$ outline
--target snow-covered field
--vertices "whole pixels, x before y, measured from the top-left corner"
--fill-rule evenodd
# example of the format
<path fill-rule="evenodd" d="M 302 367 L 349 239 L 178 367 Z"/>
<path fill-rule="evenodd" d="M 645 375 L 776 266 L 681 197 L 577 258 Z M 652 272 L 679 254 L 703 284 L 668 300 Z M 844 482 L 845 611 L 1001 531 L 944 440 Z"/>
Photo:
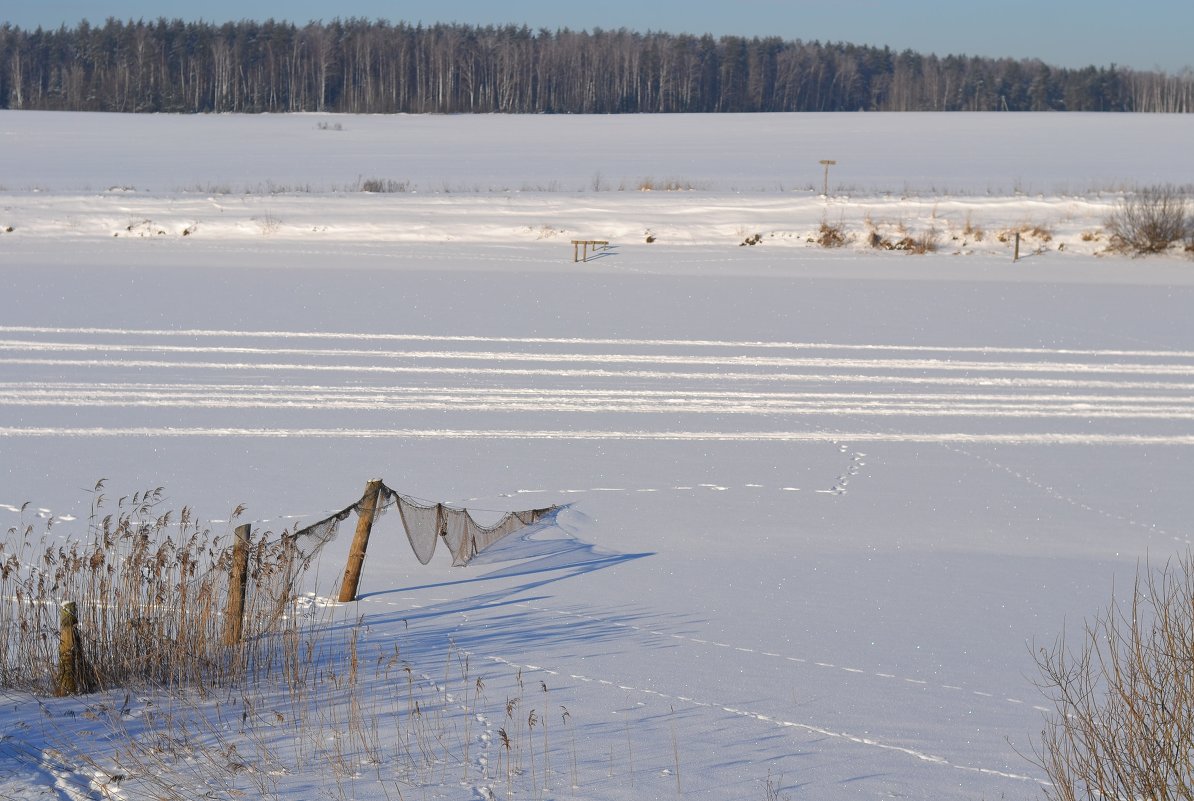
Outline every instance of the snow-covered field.
<path fill-rule="evenodd" d="M 1125 185 L 1194 182 L 1194 117 L 1134 115 L 774 115 L 707 117 L 136 117 L 0 112 L 0 408 L 0 523 L 83 533 L 95 480 L 105 477 L 112 497 L 163 484 L 174 506 L 191 505 L 220 533 L 237 503 L 259 530 L 279 531 L 353 502 L 371 476 L 412 495 L 495 511 L 563 504 L 558 516 L 461 567 L 417 564 L 392 514 L 374 532 L 359 602 L 322 609 L 329 621 L 361 620 L 368 738 L 353 737 L 351 705 L 330 693 L 301 727 L 283 698 L 255 717 L 153 692 L 43 701 L 7 693 L 0 716 L 0 798 L 142 798 L 156 776 L 185 798 L 456 798 L 505 796 L 584 799 L 1038 798 L 1043 774 L 1025 758 L 1044 719 L 1031 651 L 1099 610 L 1145 557 L 1157 563 L 1189 547 L 1194 506 L 1188 489 L 1194 443 L 1194 261 L 1178 254 L 1141 260 L 1106 254 L 1102 223 Z M 153 774 L 111 779 L 124 736 L 162 737 L 162 717 L 173 720 L 174 747 L 153 749 Z M 309 588 L 317 600 L 333 594 L 348 545 L 344 535 L 327 549 Z M 924 257 L 869 248 L 872 230 L 887 240 L 932 235 L 939 250 Z M 434 704 L 438 728 L 419 742 L 407 704 L 411 692 Z M 609 239 L 612 247 L 583 265 L 571 262 L 573 238 Z M 841 249 L 815 245 L 822 222 L 847 235 Z M 505 761 L 498 729 L 515 736 L 520 776 Z M 387 194 L 352 191 L 369 179 L 392 182 Z M 409 671 L 380 666 L 396 644 Z M 118 732 L 97 709 L 123 707 Z M 820 159 L 836 159 L 824 198 Z"/>

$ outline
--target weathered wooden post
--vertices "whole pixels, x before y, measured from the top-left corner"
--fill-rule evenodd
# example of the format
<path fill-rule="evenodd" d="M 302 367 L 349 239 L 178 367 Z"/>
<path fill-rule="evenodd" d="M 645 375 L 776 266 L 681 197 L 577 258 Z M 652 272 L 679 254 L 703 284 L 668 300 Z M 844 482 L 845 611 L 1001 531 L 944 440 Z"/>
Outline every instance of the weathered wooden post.
<path fill-rule="evenodd" d="M 1013 261 L 1018 262 L 1020 250 L 1020 232 L 1017 231 L 1015 234 L 1014 255 Z"/>
<path fill-rule="evenodd" d="M 93 682 L 83 654 L 82 645 L 78 630 L 78 620 L 77 605 L 73 602 L 67 602 L 62 605 L 60 613 L 60 637 L 59 662 L 54 684 L 54 695 L 60 697 L 91 692 L 93 688 Z"/>
<path fill-rule="evenodd" d="M 354 539 L 351 546 L 338 600 L 342 602 L 350 602 L 356 600 L 357 591 L 382 483 L 382 479 L 373 479 L 368 482 L 358 508 L 358 521 Z"/>
<path fill-rule="evenodd" d="M 235 528 L 235 539 L 233 547 L 229 587 L 229 597 L 225 615 L 224 642 L 229 646 L 241 641 L 243 634 L 243 624 L 248 574 L 248 564 L 251 530 L 249 523 Z"/>

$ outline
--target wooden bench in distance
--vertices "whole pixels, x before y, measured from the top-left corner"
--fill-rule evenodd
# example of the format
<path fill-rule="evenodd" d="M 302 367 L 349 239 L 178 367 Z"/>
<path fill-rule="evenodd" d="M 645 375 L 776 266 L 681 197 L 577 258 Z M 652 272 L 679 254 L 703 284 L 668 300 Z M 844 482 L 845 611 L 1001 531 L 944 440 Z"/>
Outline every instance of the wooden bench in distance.
<path fill-rule="evenodd" d="M 574 263 L 580 261 L 587 262 L 589 247 L 592 246 L 594 254 L 600 249 L 608 248 L 609 242 L 605 240 L 570 240 L 574 247 Z"/>

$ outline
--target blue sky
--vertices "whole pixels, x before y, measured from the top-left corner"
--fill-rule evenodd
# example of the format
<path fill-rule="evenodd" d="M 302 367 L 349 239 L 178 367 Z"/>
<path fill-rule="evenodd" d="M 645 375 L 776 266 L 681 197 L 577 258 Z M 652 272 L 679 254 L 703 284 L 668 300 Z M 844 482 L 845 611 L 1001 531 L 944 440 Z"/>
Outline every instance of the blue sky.
<path fill-rule="evenodd" d="M 109 17 L 152 20 L 161 17 L 217 21 L 276 18 L 301 22 L 352 16 L 416 22 L 525 23 L 533 27 L 589 29 L 593 27 L 717 34 L 776 35 L 789 39 L 844 41 L 939 53 L 1038 58 L 1059 66 L 1109 65 L 1113 63 L 1143 69 L 1159 68 L 1175 72 L 1194 63 L 1194 0 L 1003 0 L 978 4 L 959 0 L 609 0 L 573 4 L 556 0 L 410 0 L 403 2 L 372 0 L 343 0 L 333 3 L 310 0 L 190 0 L 107 0 L 103 2 L 10 1 L 0 19 L 26 28 L 72 26 L 84 17 L 95 24 Z"/>

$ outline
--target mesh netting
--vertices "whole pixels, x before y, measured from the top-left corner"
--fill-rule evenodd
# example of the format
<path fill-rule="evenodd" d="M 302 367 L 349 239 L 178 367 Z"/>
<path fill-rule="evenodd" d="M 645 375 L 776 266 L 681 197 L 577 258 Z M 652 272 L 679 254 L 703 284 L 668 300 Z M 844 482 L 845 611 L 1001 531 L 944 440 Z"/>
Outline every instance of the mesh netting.
<path fill-rule="evenodd" d="M 288 537 L 296 552 L 299 561 L 309 564 L 318 555 L 322 548 L 335 539 L 338 534 L 339 524 L 349 517 L 351 513 L 358 511 L 359 502 L 324 519 L 296 531 Z"/>
<path fill-rule="evenodd" d="M 471 551 L 469 558 L 487 548 L 491 545 L 525 526 L 515 512 L 504 515 L 495 525 L 489 527 L 481 526 L 474 521 L 466 510 L 465 515 L 469 521 L 471 540 Z M 532 515 L 535 510 L 531 510 Z"/>
<path fill-rule="evenodd" d="M 443 508 L 443 517 L 444 521 L 443 534 L 445 542 L 451 551 L 454 566 L 461 566 L 467 563 L 475 553 L 472 547 L 472 541 L 469 528 L 470 517 L 464 509 Z"/>
<path fill-rule="evenodd" d="M 375 518 L 392 507 L 397 509 L 413 552 L 421 564 L 428 564 L 433 556 L 440 537 L 450 550 L 453 566 L 464 566 L 476 555 L 508 535 L 537 522 L 558 507 L 506 512 L 495 524 L 487 526 L 477 523 L 467 509 L 450 507 L 441 503 L 427 502 L 397 492 L 382 484 L 375 505 Z M 336 538 L 339 524 L 354 512 L 359 513 L 367 498 L 362 500 L 314 524 L 298 530 L 291 536 L 296 552 L 296 570 L 305 568 L 326 544 Z"/>
<path fill-rule="evenodd" d="M 441 529 L 441 504 L 425 505 L 419 504 L 408 498 L 394 494 L 394 502 L 401 518 L 404 529 L 413 551 L 421 564 L 427 565 L 433 556 Z"/>
<path fill-rule="evenodd" d="M 541 519 L 556 507 L 505 513 L 495 524 L 488 526 L 478 524 L 467 509 L 458 509 L 444 505 L 423 502 L 390 491 L 400 513 L 407 536 L 417 557 L 422 564 L 430 563 L 438 540 L 442 537 L 451 554 L 453 566 L 462 566 L 468 563 L 473 557 L 499 540 Z"/>

